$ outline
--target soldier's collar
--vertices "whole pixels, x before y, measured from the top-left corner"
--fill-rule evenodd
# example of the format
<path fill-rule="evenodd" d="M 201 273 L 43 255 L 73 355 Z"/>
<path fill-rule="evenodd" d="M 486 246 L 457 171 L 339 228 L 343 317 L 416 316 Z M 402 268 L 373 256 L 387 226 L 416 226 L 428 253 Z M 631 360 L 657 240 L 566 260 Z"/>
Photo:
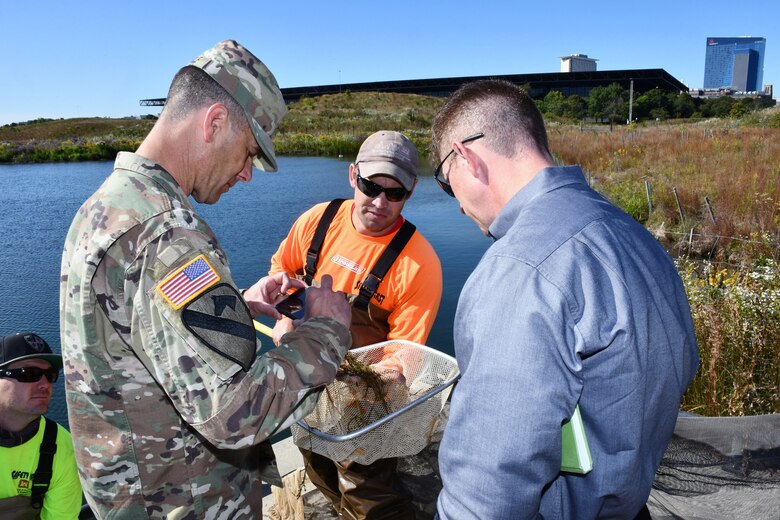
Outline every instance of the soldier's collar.
<path fill-rule="evenodd" d="M 161 165 L 152 160 L 132 152 L 119 152 L 115 161 L 115 169 L 124 169 L 149 178 L 171 197 L 180 200 L 187 207 L 191 206 L 187 196 L 171 174 Z"/>

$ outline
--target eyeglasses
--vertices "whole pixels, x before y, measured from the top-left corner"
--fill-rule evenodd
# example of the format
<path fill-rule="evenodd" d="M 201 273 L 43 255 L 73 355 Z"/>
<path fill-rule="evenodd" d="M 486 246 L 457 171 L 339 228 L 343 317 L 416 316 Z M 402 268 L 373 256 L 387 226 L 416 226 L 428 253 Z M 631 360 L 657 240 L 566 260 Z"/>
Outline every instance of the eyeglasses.
<path fill-rule="evenodd" d="M 404 200 L 408 197 L 409 193 L 406 189 L 399 187 L 391 188 L 387 188 L 366 179 L 362 178 L 358 172 L 356 175 L 357 186 L 362 193 L 369 197 L 374 198 L 378 197 L 381 193 L 385 193 L 387 200 L 391 202 L 399 202 Z"/>
<path fill-rule="evenodd" d="M 451 155 L 456 152 L 454 148 L 442 159 L 434 173 L 434 177 L 441 189 L 451 197 L 455 197 L 450 184 L 443 178 L 442 172 L 442 168 L 444 164 Z M 478 133 L 465 138 L 461 142 L 461 145 L 478 139 L 484 137 L 484 133 Z"/>
<path fill-rule="evenodd" d="M 45 369 L 32 366 L 30 367 L 23 367 L 11 369 L 0 369 L 0 377 L 6 377 L 18 380 L 19 382 L 28 383 L 39 382 L 44 375 L 49 382 L 53 384 L 58 380 L 59 370 L 52 367 Z"/>

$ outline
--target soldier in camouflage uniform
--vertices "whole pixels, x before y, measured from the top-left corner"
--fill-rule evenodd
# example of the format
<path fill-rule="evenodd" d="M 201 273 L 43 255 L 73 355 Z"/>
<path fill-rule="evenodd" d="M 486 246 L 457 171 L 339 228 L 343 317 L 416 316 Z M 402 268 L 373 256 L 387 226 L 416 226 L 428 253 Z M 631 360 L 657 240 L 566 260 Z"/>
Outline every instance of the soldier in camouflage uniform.
<path fill-rule="evenodd" d="M 279 318 L 272 306 L 285 291 L 299 283 L 284 276 L 265 277 L 240 295 L 231 277 L 227 259 L 210 227 L 195 212 L 187 196 L 212 204 L 238 181 L 251 179 L 252 162 L 263 171 L 277 169 L 271 137 L 287 110 L 273 75 L 258 59 L 234 41 L 223 41 L 180 71 L 173 80 L 162 115 L 136 153 L 120 153 L 111 176 L 81 207 L 72 224 L 64 248 L 61 278 L 61 335 L 69 419 L 82 483 L 88 500 L 98 518 L 228 519 L 261 517 L 261 442 L 313 408 L 318 393 L 313 391 L 331 381 L 351 341 L 348 329 L 351 316 L 344 294 L 331 291 L 329 282 L 307 294 L 307 316 L 301 326 L 274 350 L 258 358 L 252 316 L 262 313 Z"/>

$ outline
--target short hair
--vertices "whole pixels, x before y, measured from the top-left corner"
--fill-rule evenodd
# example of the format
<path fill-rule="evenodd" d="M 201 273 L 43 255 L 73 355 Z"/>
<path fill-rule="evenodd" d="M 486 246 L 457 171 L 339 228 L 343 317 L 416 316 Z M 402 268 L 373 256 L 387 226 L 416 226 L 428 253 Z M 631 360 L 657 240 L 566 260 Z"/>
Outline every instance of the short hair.
<path fill-rule="evenodd" d="M 180 69 L 174 77 L 171 83 L 161 117 L 168 118 L 173 121 L 179 121 L 199 109 L 220 102 L 226 106 L 230 115 L 230 127 L 232 131 L 239 131 L 250 124 L 244 110 L 233 97 L 207 73 L 198 67 L 189 65 Z"/>
<path fill-rule="evenodd" d="M 523 89 L 505 80 L 489 79 L 467 83 L 454 92 L 435 117 L 432 128 L 431 149 L 433 157 L 437 157 L 445 143 L 452 142 L 480 132 L 484 133 L 484 137 L 481 141 L 491 150 L 505 157 L 512 158 L 525 149 L 530 148 L 552 160 L 543 118 L 535 104 Z"/>

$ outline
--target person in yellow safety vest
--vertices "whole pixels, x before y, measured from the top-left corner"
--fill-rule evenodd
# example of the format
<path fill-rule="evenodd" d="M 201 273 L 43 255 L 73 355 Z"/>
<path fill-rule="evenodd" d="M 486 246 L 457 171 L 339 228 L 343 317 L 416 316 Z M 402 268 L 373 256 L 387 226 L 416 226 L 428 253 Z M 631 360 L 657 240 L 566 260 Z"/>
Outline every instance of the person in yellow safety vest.
<path fill-rule="evenodd" d="M 62 357 L 53 353 L 46 341 L 36 334 L 27 332 L 4 336 L 0 341 L 0 508 L 2 518 L 14 520 L 43 519 L 69 520 L 77 518 L 81 509 L 82 493 L 70 434 L 64 427 L 42 416 L 47 412 L 52 396 L 52 389 L 62 367 Z"/>

